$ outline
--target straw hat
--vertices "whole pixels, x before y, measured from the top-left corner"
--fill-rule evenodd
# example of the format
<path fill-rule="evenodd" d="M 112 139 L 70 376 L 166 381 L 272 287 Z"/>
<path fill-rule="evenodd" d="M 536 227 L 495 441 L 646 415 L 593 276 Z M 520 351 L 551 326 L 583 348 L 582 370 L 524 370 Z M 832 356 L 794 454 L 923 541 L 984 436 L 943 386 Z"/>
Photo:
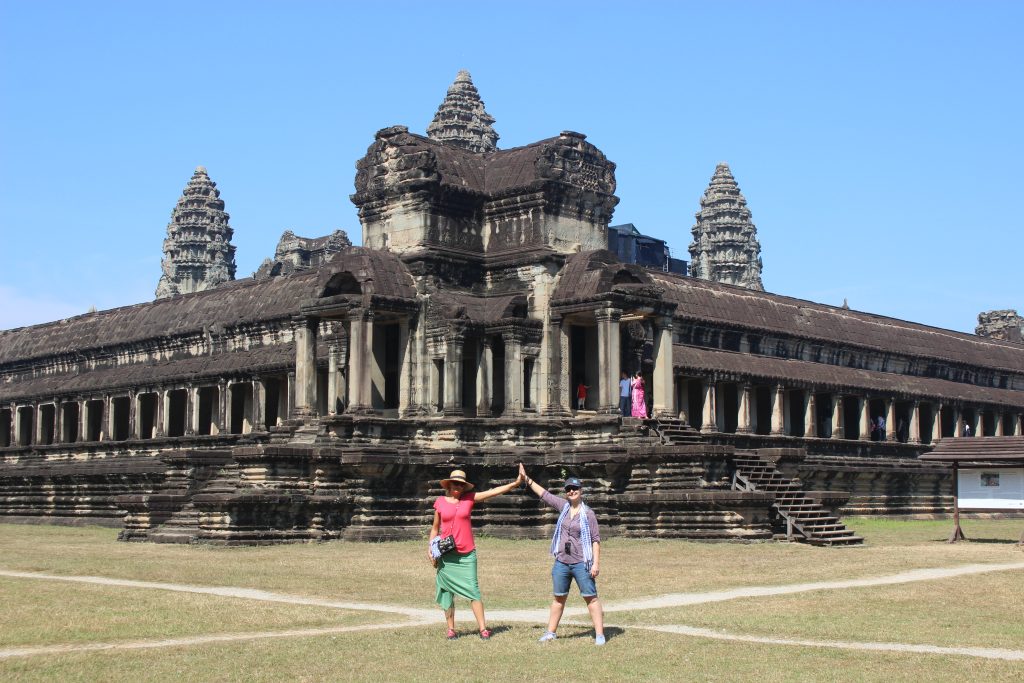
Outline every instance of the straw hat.
<path fill-rule="evenodd" d="M 465 472 L 461 470 L 453 470 L 448 478 L 440 480 L 440 485 L 447 490 L 449 484 L 452 482 L 459 482 L 466 485 L 463 491 L 469 491 L 473 489 L 474 485 L 467 481 Z"/>

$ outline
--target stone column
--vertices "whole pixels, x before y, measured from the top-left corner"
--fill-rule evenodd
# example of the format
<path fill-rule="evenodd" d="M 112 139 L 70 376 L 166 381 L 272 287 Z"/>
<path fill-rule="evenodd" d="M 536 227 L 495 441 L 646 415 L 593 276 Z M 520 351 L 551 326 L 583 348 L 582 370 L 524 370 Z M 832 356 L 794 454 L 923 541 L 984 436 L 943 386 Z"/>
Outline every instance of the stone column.
<path fill-rule="evenodd" d="M 858 440 L 870 440 L 871 429 L 870 424 L 871 420 L 870 409 L 870 401 L 868 395 L 858 398 L 860 410 L 860 421 L 858 435 Z"/>
<path fill-rule="evenodd" d="M 933 444 L 939 441 L 942 437 L 941 427 L 942 423 L 942 411 L 943 407 L 942 403 L 936 403 L 934 406 L 934 413 L 932 425 L 932 442 Z"/>
<path fill-rule="evenodd" d="M 88 434 L 87 425 L 88 425 L 87 418 L 88 399 L 81 399 L 77 401 L 78 405 L 78 418 L 76 428 L 76 435 L 75 440 L 78 442 L 84 442 Z"/>
<path fill-rule="evenodd" d="M 257 375 L 252 381 L 253 390 L 252 393 L 252 422 L 251 431 L 262 432 L 267 430 L 265 415 L 266 415 L 266 393 L 264 380 Z"/>
<path fill-rule="evenodd" d="M 980 428 L 982 425 L 982 420 L 981 411 L 976 409 L 972 420 L 971 428 L 971 434 L 974 438 L 980 436 Z"/>
<path fill-rule="evenodd" d="M 679 404 L 677 407 L 677 413 L 680 419 L 684 419 L 688 423 L 690 419 L 689 412 L 689 383 L 686 377 L 682 376 L 678 377 L 679 385 Z"/>
<path fill-rule="evenodd" d="M 221 379 L 218 384 L 217 427 L 217 433 L 230 433 L 228 402 L 228 381 L 225 379 Z"/>
<path fill-rule="evenodd" d="M 713 378 L 709 378 L 702 381 L 704 385 L 704 400 L 703 404 L 701 432 L 713 432 L 717 430 L 717 426 L 715 382 Z"/>
<path fill-rule="evenodd" d="M 671 316 L 661 316 L 656 319 L 654 335 L 655 349 L 655 362 L 653 374 L 653 400 L 652 411 L 655 416 L 669 418 L 676 418 L 676 412 L 674 404 L 675 396 L 673 380 L 673 322 Z M 616 407 L 618 403 L 618 385 L 619 371 L 610 379 L 616 390 L 614 391 Z"/>
<path fill-rule="evenodd" d="M 114 436 L 114 421 L 112 397 L 108 394 L 104 396 L 104 412 L 103 427 L 101 435 L 101 441 L 109 440 L 113 440 Z"/>
<path fill-rule="evenodd" d="M 524 387 L 523 376 L 522 338 L 520 333 L 512 331 L 503 335 L 505 350 L 505 416 L 516 416 L 522 414 L 523 402 L 523 391 Z"/>
<path fill-rule="evenodd" d="M 415 345 L 411 343 L 410 322 L 409 317 L 403 317 L 398 324 L 398 352 L 400 365 L 399 374 L 399 388 L 398 405 L 399 417 L 409 414 L 412 403 L 412 387 L 414 367 L 414 355 Z"/>
<path fill-rule="evenodd" d="M 920 402 L 915 400 L 912 407 L 908 429 L 908 443 L 913 444 L 921 444 L 920 431 L 921 427 L 920 420 Z"/>
<path fill-rule="evenodd" d="M 22 439 L 21 433 L 22 433 L 21 421 L 19 407 L 16 403 L 13 406 L 13 425 L 12 429 L 14 440 L 12 441 L 12 445 L 20 446 Z"/>
<path fill-rule="evenodd" d="M 895 411 L 895 399 L 891 398 L 886 401 L 887 416 L 886 414 L 886 433 L 885 437 L 887 441 L 895 442 L 898 436 L 897 434 Z"/>
<path fill-rule="evenodd" d="M 783 385 L 777 384 L 772 395 L 772 406 L 771 435 L 776 436 L 780 436 L 785 434 L 784 425 L 784 409 L 785 391 Z"/>
<path fill-rule="evenodd" d="M 336 343 L 331 343 L 328 348 L 328 385 L 327 389 L 328 393 L 327 410 L 328 415 L 334 415 L 338 413 L 340 409 L 344 409 L 340 406 L 338 386 L 340 381 L 339 360 L 339 351 Z"/>
<path fill-rule="evenodd" d="M 491 383 L 493 375 L 493 356 L 492 341 L 490 337 L 485 335 L 481 340 L 478 348 L 476 381 L 477 407 L 476 413 L 478 417 L 489 417 L 491 413 L 492 392 Z M 542 400 L 546 392 L 542 390 Z"/>
<path fill-rule="evenodd" d="M 963 430 L 964 424 L 962 411 L 959 406 L 953 406 L 954 414 L 954 438 L 961 438 L 963 435 Z"/>
<path fill-rule="evenodd" d="M 193 436 L 198 432 L 199 414 L 198 388 L 191 384 L 186 387 L 186 421 L 185 436 Z"/>
<path fill-rule="evenodd" d="M 1003 419 L 1003 412 L 995 412 L 995 436 L 1004 436 Z"/>
<path fill-rule="evenodd" d="M 446 348 L 444 386 L 444 403 L 443 414 L 450 416 L 463 416 L 462 399 L 462 356 L 463 340 L 460 335 L 456 340 L 455 333 L 450 332 L 450 337 L 447 341 Z M 508 386 L 506 387 L 506 402 L 509 392 Z"/>
<path fill-rule="evenodd" d="M 296 375 L 294 371 L 288 371 L 286 379 L 286 406 L 285 419 L 293 419 L 295 411 L 296 383 Z"/>
<path fill-rule="evenodd" d="M 560 321 L 558 335 L 559 355 L 560 361 L 558 371 L 554 379 L 554 389 L 557 399 L 556 404 L 552 408 L 551 414 L 566 416 L 571 415 L 572 397 L 571 392 L 572 388 L 569 376 L 570 354 L 570 323 L 564 318 Z"/>
<path fill-rule="evenodd" d="M 295 401 L 294 412 L 296 417 L 315 417 L 317 413 L 316 390 L 317 375 L 316 370 L 316 352 L 318 320 L 314 318 L 299 317 L 294 320 L 295 326 L 294 331 L 296 355 L 295 376 Z"/>
<path fill-rule="evenodd" d="M 832 432 L 832 439 L 839 439 L 844 437 L 843 430 L 843 396 L 836 393 L 833 397 Z"/>
<path fill-rule="evenodd" d="M 349 341 L 349 412 L 372 412 L 372 375 L 371 368 L 373 349 L 373 312 L 368 310 L 356 311 L 351 319 Z"/>
<path fill-rule="evenodd" d="M 603 413 L 616 413 L 618 409 L 618 382 L 620 371 L 620 342 L 619 321 L 621 314 L 621 309 L 610 307 L 605 307 L 595 311 L 595 317 L 597 321 L 598 345 L 598 361 L 600 369 L 598 383 L 598 399 L 597 411 Z"/>
<path fill-rule="evenodd" d="M 740 392 L 737 425 L 737 433 L 744 434 L 748 434 L 752 432 L 750 413 L 751 399 L 751 393 L 752 389 L 749 384 L 744 384 Z"/>
<path fill-rule="evenodd" d="M 812 390 L 808 390 L 805 404 L 804 419 L 805 438 L 814 438 L 818 436 L 817 431 L 817 425 L 816 418 L 817 414 L 816 405 L 816 397 Z"/>
<path fill-rule="evenodd" d="M 140 435 L 140 425 L 141 421 L 138 418 L 138 394 L 133 390 L 129 390 L 128 396 L 129 400 L 128 433 L 130 438 L 138 439 Z"/>
<path fill-rule="evenodd" d="M 1019 414 L 1014 421 L 1014 436 L 1021 436 L 1024 432 L 1024 414 Z"/>
<path fill-rule="evenodd" d="M 157 412 L 155 425 L 156 438 L 165 437 L 169 430 L 166 421 L 169 416 L 169 391 L 165 388 L 156 390 L 157 402 Z"/>

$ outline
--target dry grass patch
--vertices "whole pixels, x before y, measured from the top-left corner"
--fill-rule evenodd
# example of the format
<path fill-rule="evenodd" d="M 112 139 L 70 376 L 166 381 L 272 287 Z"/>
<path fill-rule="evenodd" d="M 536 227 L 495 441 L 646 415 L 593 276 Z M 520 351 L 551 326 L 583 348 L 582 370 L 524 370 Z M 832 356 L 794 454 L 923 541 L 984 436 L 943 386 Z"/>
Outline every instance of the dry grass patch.
<path fill-rule="evenodd" d="M 535 643 L 542 627 L 511 626 L 486 643 L 471 635 L 446 643 L 440 624 L 434 628 L 419 627 L 393 632 L 360 632 L 328 636 L 111 653 L 86 653 L 0 662 L 0 677 L 13 681 L 170 681 L 193 680 L 244 681 L 436 681 L 446 679 L 465 681 L 534 681 L 538 680 L 635 681 L 697 680 L 706 681 L 902 681 L 907 680 L 954 681 L 974 680 L 1015 682 L 1024 678 L 1024 664 L 948 656 L 844 651 L 840 650 L 725 642 L 635 630 L 618 631 L 604 648 L 595 648 L 587 630 L 566 628 L 558 641 L 545 645 Z"/>
<path fill-rule="evenodd" d="M 417 607 L 433 606 L 433 570 L 425 558 L 424 542 L 404 542 L 373 544 L 340 542 L 262 547 L 229 548 L 116 542 L 116 532 L 111 529 L 5 525 L 0 526 L 0 568 L 18 570 L 167 582 L 248 587 L 337 600 L 372 600 Z M 869 539 L 866 547 L 829 549 L 786 543 L 740 544 L 609 538 L 603 543 L 601 593 L 608 600 L 625 600 L 666 593 L 708 591 L 748 585 L 767 585 L 891 574 L 917 568 L 1020 561 L 1024 555 L 1013 542 L 944 544 L 951 522 L 885 521 L 866 519 L 853 521 L 854 528 Z M 478 538 L 480 582 L 488 608 L 544 607 L 550 588 L 550 561 L 547 541 L 511 541 L 482 537 Z M 971 520 L 968 527 L 977 538 L 1017 539 L 1024 520 Z"/>
<path fill-rule="evenodd" d="M 608 614 L 608 621 L 619 624 L 679 624 L 743 635 L 835 641 L 908 643 L 956 647 L 1024 648 L 1024 595 L 1020 591 L 1024 570 L 993 573 L 897 585 L 812 592 L 781 596 L 750 598 L 677 608 Z"/>
<path fill-rule="evenodd" d="M 223 597 L 172 592 L 0 577 L 0 647 L 184 637 L 213 633 L 244 632 L 361 624 L 391 618 L 374 613 L 358 613 L 344 610 L 307 606 L 295 606 Z"/>

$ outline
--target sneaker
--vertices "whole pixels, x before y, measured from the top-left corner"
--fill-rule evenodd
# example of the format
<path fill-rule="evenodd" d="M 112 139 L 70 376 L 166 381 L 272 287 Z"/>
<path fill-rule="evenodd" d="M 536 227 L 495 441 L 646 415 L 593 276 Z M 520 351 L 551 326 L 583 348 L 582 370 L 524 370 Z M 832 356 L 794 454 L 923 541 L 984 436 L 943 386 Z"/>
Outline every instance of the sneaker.
<path fill-rule="evenodd" d="M 491 630 L 487 629 L 479 631 L 480 638 L 486 641 L 490 639 L 492 634 Z"/>
<path fill-rule="evenodd" d="M 454 640 L 457 638 L 457 634 L 455 630 L 453 629 L 448 629 L 447 631 L 446 638 L 449 640 Z"/>
<path fill-rule="evenodd" d="M 553 632 L 547 631 L 539 638 L 538 642 L 548 642 L 557 639 L 557 635 Z"/>
<path fill-rule="evenodd" d="M 601 635 L 596 635 L 595 640 L 595 645 L 600 646 L 604 645 L 606 642 L 605 636 L 603 634 Z"/>

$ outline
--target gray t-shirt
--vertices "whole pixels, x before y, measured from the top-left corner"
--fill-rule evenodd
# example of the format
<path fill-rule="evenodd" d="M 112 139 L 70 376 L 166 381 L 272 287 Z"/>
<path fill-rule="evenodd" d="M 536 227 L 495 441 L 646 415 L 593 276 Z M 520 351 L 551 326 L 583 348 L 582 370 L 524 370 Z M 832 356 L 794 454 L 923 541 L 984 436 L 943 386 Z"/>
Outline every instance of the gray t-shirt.
<path fill-rule="evenodd" d="M 579 515 L 573 516 L 570 511 L 564 520 L 559 547 L 555 559 L 565 564 L 572 564 L 585 562 L 582 550 L 580 522 Z M 600 542 L 600 532 L 596 517 L 592 509 L 588 505 L 586 514 L 592 542 Z M 566 499 L 556 496 L 546 490 L 541 497 L 544 502 L 560 511 L 569 503 Z M 565 552 L 565 544 L 569 542 L 569 553 Z"/>

